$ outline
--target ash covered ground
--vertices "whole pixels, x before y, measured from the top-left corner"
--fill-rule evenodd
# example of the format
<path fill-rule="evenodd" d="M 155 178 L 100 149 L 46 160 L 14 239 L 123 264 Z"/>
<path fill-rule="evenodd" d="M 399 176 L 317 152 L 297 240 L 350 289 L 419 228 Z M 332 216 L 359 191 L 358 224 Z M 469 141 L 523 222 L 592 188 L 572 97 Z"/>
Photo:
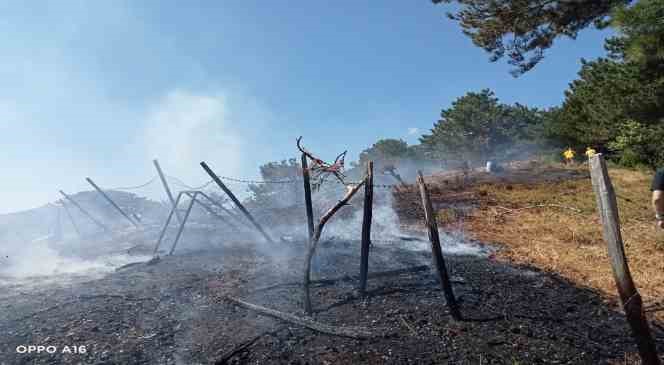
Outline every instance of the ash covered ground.
<path fill-rule="evenodd" d="M 370 273 L 413 268 L 392 275 L 369 278 L 369 297 L 360 297 L 355 290 L 359 268 L 358 241 L 334 240 L 323 241 L 314 265 L 314 279 L 330 279 L 314 286 L 313 299 L 316 320 L 327 324 L 366 327 L 376 334 L 375 338 L 360 340 L 326 335 L 256 314 L 224 300 L 227 295 L 288 313 L 302 315 L 301 294 L 302 242 L 278 242 L 272 248 L 250 242 L 219 243 L 206 249 L 181 250 L 156 262 L 130 265 L 99 278 L 71 277 L 69 281 L 48 282 L 28 288 L 3 286 L 3 301 L 0 319 L 1 364 L 182 364 L 213 363 L 225 358 L 230 363 L 475 363 L 577 363 L 603 363 L 624 358 L 624 349 L 634 350 L 623 316 L 608 309 L 594 292 L 571 285 L 558 277 L 525 268 L 511 268 L 491 261 L 484 255 L 447 255 L 453 283 L 465 320 L 457 323 L 449 316 L 440 287 L 433 272 L 420 266 L 431 263 L 427 250 L 417 250 L 417 241 L 378 242 L 373 245 L 370 258 Z M 16 346 L 38 344 L 57 346 L 86 346 L 86 354 L 16 354 Z M 256 341 L 232 356 L 226 356 L 240 345 L 251 340 Z M 273 250 L 273 255 L 264 255 L 266 249 Z"/>
<path fill-rule="evenodd" d="M 595 291 L 576 286 L 558 276 L 529 267 L 514 267 L 492 260 L 491 247 L 467 240 L 461 232 L 442 234 L 443 249 L 464 320 L 452 321 L 432 265 L 428 242 L 416 211 L 401 205 L 398 216 L 385 196 L 379 196 L 375 207 L 369 268 L 368 296 L 362 296 L 356 291 L 360 260 L 359 223 L 361 209 L 345 208 L 329 223 L 313 262 L 313 319 L 327 325 L 365 327 L 375 335 L 368 339 L 357 339 L 327 335 L 297 325 L 264 316 L 228 301 L 229 297 L 303 317 L 301 284 L 305 253 L 305 225 L 300 221 L 295 225 L 286 218 L 303 213 L 300 207 L 282 208 L 268 227 L 276 242 L 267 244 L 260 236 L 231 233 L 221 224 L 189 224 L 173 256 L 166 255 L 177 229 L 169 229 L 158 260 L 150 260 L 160 226 L 121 233 L 108 238 L 48 246 L 57 253 L 58 263 L 36 256 L 31 270 L 0 276 L 0 364 L 260 364 L 271 363 L 304 364 L 389 363 L 510 364 L 521 363 L 582 364 L 623 363 L 626 354 L 636 351 L 623 315 L 611 309 Z M 17 353 L 17 347 L 32 345 L 52 346 L 57 353 Z M 56 267 L 46 275 L 37 275 L 40 260 Z M 64 347 L 85 347 L 85 353 L 62 354 Z M 267 221 L 271 213 L 254 210 L 259 221 Z M 28 257 L 14 263 L 30 262 Z"/>

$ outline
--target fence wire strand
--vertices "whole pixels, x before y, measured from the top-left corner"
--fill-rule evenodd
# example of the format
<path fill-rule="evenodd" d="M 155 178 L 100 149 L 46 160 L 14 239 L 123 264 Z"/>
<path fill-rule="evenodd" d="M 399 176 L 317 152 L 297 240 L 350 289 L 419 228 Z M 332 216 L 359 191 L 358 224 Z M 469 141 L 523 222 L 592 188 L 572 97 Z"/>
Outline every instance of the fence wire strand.
<path fill-rule="evenodd" d="M 136 186 L 122 187 L 118 187 L 106 188 L 103 190 L 135 190 L 143 188 L 150 185 L 156 181 L 157 177 L 158 176 L 155 176 L 145 183 Z"/>
<path fill-rule="evenodd" d="M 257 180 L 247 179 L 225 176 L 218 176 L 220 179 L 236 183 L 253 184 L 288 184 L 303 183 L 303 178 L 298 178 L 283 180 Z M 204 189 L 214 182 L 214 180 L 210 180 L 198 186 L 192 186 L 184 182 L 180 179 L 174 176 L 166 175 L 166 178 L 176 185 L 191 190 L 200 190 Z M 105 190 L 136 190 L 147 186 L 155 182 L 158 176 L 155 176 L 147 182 L 141 185 L 126 187 L 119 187 L 107 189 Z M 392 188 L 401 186 L 401 184 L 373 184 L 374 188 L 392 189 Z M 349 187 L 354 186 L 361 183 L 361 181 L 352 181 L 343 183 L 344 186 Z"/>

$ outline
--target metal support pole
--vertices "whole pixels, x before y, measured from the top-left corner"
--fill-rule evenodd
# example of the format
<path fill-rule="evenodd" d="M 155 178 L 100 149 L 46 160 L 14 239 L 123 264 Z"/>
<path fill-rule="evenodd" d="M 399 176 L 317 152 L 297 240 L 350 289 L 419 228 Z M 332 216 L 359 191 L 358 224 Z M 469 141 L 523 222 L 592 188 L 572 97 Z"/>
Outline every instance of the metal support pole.
<path fill-rule="evenodd" d="M 179 229 L 172 246 L 169 253 L 169 256 L 172 255 L 185 227 L 185 224 L 191 212 L 194 203 L 196 198 L 197 193 L 193 193 L 193 196 L 190 195 L 191 199 L 182 222 L 181 223 Z"/>
<path fill-rule="evenodd" d="M 71 213 L 67 207 L 64 201 L 61 201 L 61 205 L 65 211 L 68 217 L 79 237 L 82 237 L 81 233 Z"/>
<path fill-rule="evenodd" d="M 222 216 L 213 210 L 210 206 L 205 203 L 204 203 L 198 199 L 195 199 L 196 204 L 197 203 L 209 213 L 213 215 L 231 227 L 237 231 L 238 227 L 228 221 Z M 213 203 L 213 204 L 216 203 L 205 194 L 201 192 L 198 194 L 201 195 L 209 201 Z M 187 194 L 190 196 L 192 195 Z"/>
<path fill-rule="evenodd" d="M 174 214 L 176 210 L 183 193 L 179 193 L 174 205 L 169 214 L 160 234 L 153 253 L 153 256 L 157 254 L 157 252 L 166 233 L 167 229 Z"/>
<path fill-rule="evenodd" d="M 236 215 L 236 214 L 225 207 L 220 203 L 209 196 L 203 192 L 199 192 L 199 194 L 203 196 L 211 203 L 215 206 L 219 207 L 220 209 L 230 216 L 236 219 L 244 225 L 250 228 L 252 228 L 252 226 L 240 217 Z"/>
<path fill-rule="evenodd" d="M 110 232 L 110 229 L 105 225 L 96 219 L 89 213 L 84 209 L 72 198 L 61 190 L 59 190 L 60 194 L 62 195 L 75 206 L 89 218 L 97 225 L 104 230 Z"/>
<path fill-rule="evenodd" d="M 51 239 L 57 242 L 61 240 L 62 238 L 62 230 L 61 215 L 61 211 L 62 210 L 58 209 L 57 205 L 52 205 L 55 211 L 55 217 L 54 221 L 51 235 Z M 48 205 L 51 206 L 50 202 Z"/>
<path fill-rule="evenodd" d="M 93 187 L 98 192 L 122 215 L 128 220 L 136 227 L 140 226 L 126 213 L 100 188 L 88 177 L 86 177 L 86 179 Z"/>
<path fill-rule="evenodd" d="M 215 182 L 229 197 L 235 204 L 238 208 L 245 216 L 263 236 L 268 242 L 273 243 L 274 242 L 260 225 L 235 196 L 225 185 L 213 171 L 208 166 L 205 162 L 201 162 L 200 164 L 203 168 L 211 177 Z"/>
<path fill-rule="evenodd" d="M 171 192 L 164 174 L 157 159 L 153 159 L 153 163 L 158 173 L 160 179 L 172 206 L 175 206 L 175 201 Z M 182 222 L 182 220 L 179 214 L 180 213 L 176 210 L 175 214 L 177 218 L 178 222 Z"/>

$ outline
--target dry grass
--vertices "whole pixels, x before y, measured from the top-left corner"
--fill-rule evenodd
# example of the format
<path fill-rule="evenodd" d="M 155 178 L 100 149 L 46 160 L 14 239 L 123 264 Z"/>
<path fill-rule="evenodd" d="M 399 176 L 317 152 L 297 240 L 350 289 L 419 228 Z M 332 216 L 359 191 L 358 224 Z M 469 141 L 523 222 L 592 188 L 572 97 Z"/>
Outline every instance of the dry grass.
<path fill-rule="evenodd" d="M 464 228 L 476 239 L 501 246 L 496 258 L 533 266 L 558 273 L 581 286 L 585 286 L 600 290 L 611 304 L 617 305 L 618 299 L 596 209 L 595 199 L 589 178 L 579 178 L 560 182 L 484 183 L 471 187 L 479 196 L 480 206 L 464 219 Z M 651 315 L 659 319 L 664 319 L 664 254 L 664 233 L 656 230 L 650 205 L 650 194 L 649 187 L 652 176 L 643 172 L 624 169 L 610 168 L 610 174 L 618 197 L 623 237 L 632 275 Z M 449 223 L 457 217 L 448 211 L 440 211 L 439 216 L 443 223 Z M 541 204 L 551 204 L 578 209 L 580 212 L 556 206 L 532 207 Z M 661 307 L 659 313 L 655 307 Z"/>

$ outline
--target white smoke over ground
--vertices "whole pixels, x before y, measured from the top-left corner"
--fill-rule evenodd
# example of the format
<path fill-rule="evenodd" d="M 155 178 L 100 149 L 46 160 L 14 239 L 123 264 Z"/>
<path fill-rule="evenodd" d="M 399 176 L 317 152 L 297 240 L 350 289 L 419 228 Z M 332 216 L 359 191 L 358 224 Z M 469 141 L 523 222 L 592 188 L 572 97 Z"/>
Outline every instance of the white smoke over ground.
<path fill-rule="evenodd" d="M 32 278 L 53 279 L 61 275 L 73 274 L 98 275 L 110 272 L 116 268 L 131 262 L 143 261 L 150 258 L 145 256 L 134 256 L 123 253 L 116 253 L 97 258 L 84 259 L 79 257 L 63 255 L 49 245 L 48 236 L 29 242 L 17 242 L 5 244 L 0 250 L 0 259 L 3 263 L 0 267 L 0 278 L 7 280 Z"/>
<path fill-rule="evenodd" d="M 416 251 L 430 251 L 430 243 L 426 231 L 403 230 L 399 218 L 392 205 L 393 198 L 391 192 L 384 190 L 378 190 L 373 192 L 375 200 L 372 215 L 371 242 L 377 246 L 384 245 Z M 467 238 L 462 230 L 456 230 L 449 232 L 439 231 L 443 253 L 455 255 L 470 255 L 483 256 L 489 254 L 486 246 L 473 242 Z M 356 210 L 350 219 L 333 219 L 324 229 L 322 239 L 360 240 L 363 217 L 363 209 Z"/>

